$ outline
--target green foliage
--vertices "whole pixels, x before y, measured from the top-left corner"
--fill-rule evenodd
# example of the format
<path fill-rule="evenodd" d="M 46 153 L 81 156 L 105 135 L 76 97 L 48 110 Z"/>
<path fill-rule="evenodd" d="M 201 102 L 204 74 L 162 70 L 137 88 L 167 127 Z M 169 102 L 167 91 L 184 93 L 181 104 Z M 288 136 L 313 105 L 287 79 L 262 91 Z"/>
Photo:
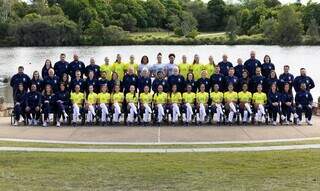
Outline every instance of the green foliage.
<path fill-rule="evenodd" d="M 230 41 L 232 41 L 236 40 L 237 36 L 237 32 L 238 28 L 236 18 L 234 16 L 230 16 L 230 18 L 229 18 L 225 31 L 226 29 L 226 33 Z"/>
<path fill-rule="evenodd" d="M 226 6 L 225 2 L 222 0 L 210 0 L 208 3 L 207 7 L 209 14 L 209 22 L 208 24 L 210 29 L 214 31 L 217 31 L 222 29 L 226 22 L 225 19 L 227 17 Z"/>
<path fill-rule="evenodd" d="M 307 33 L 307 37 L 310 38 L 311 41 L 318 41 L 319 39 L 319 26 L 316 21 L 315 19 L 312 19 L 308 27 Z"/>

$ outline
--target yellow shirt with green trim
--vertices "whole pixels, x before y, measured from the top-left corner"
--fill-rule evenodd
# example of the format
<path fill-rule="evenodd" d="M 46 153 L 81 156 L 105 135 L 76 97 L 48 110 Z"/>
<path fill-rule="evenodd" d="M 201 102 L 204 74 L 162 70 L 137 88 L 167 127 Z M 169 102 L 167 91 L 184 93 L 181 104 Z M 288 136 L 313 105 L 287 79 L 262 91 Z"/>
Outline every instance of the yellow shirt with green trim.
<path fill-rule="evenodd" d="M 216 92 L 212 92 L 210 93 L 210 97 L 212 101 L 212 103 L 222 103 L 224 96 L 225 95 L 221 92 L 220 91 Z"/>
<path fill-rule="evenodd" d="M 189 73 L 190 69 L 190 64 L 186 63 L 180 63 L 178 66 L 180 73 L 184 78 L 187 78 L 187 74 Z"/>
<path fill-rule="evenodd" d="M 124 94 L 121 92 L 117 92 L 119 93 L 113 93 L 111 97 L 112 104 L 113 103 L 115 103 L 122 104 L 122 103 L 124 99 Z"/>
<path fill-rule="evenodd" d="M 153 95 L 151 92 L 147 93 L 144 92 L 140 94 L 140 100 L 142 104 L 151 104 L 152 103 L 152 99 Z"/>
<path fill-rule="evenodd" d="M 196 98 L 196 94 L 193 92 L 187 93 L 189 92 L 184 92 L 182 96 L 183 99 L 185 103 L 194 104 L 195 98 Z"/>
<path fill-rule="evenodd" d="M 252 93 L 248 91 L 244 92 L 245 91 L 242 91 L 238 93 L 238 97 L 241 104 L 242 102 L 246 103 L 251 102 L 252 97 Z"/>
<path fill-rule="evenodd" d="M 254 92 L 252 99 L 254 103 L 259 104 L 266 104 L 267 102 L 267 97 L 265 93 L 264 92 L 258 93 L 260 92 L 256 92 L 255 94 Z"/>
<path fill-rule="evenodd" d="M 182 100 L 182 97 L 180 92 L 175 92 L 177 93 L 171 93 L 171 96 L 169 98 L 170 102 L 173 103 L 180 104 Z"/>
<path fill-rule="evenodd" d="M 106 92 L 104 93 L 102 92 L 98 94 L 98 97 L 99 103 L 109 104 L 110 102 L 111 97 L 110 93 Z"/>
<path fill-rule="evenodd" d="M 126 94 L 125 98 L 127 103 L 132 103 L 137 104 L 138 102 L 138 95 L 136 93 L 132 93 L 130 92 Z"/>
<path fill-rule="evenodd" d="M 167 93 L 163 92 L 159 93 L 155 93 L 153 98 L 156 104 L 163 104 L 167 103 Z"/>
<path fill-rule="evenodd" d="M 106 78 L 109 80 L 111 80 L 112 76 L 112 67 L 113 66 L 104 64 L 100 66 L 100 76 L 102 72 L 106 72 Z"/>
<path fill-rule="evenodd" d="M 201 78 L 201 73 L 204 69 L 205 71 L 204 65 L 199 63 L 200 64 L 192 64 L 190 67 L 194 75 L 195 80 L 197 80 Z"/>
<path fill-rule="evenodd" d="M 87 97 L 87 102 L 92 105 L 97 103 L 97 97 L 98 97 L 96 93 L 92 92 L 94 93 L 89 93 Z"/>
<path fill-rule="evenodd" d="M 208 92 L 198 92 L 196 95 L 197 103 L 207 104 L 208 102 L 209 95 Z"/>
<path fill-rule="evenodd" d="M 213 73 L 214 75 L 215 71 L 215 65 L 213 64 L 206 64 L 205 67 L 206 72 L 207 70 L 208 76 L 206 77 L 210 78 Z"/>
<path fill-rule="evenodd" d="M 237 102 L 238 100 L 238 96 L 237 92 L 233 92 L 235 91 L 231 92 L 228 91 L 224 93 L 224 101 L 227 102 Z"/>
<path fill-rule="evenodd" d="M 77 93 L 75 92 L 71 92 L 70 98 L 72 102 L 73 103 L 77 104 L 80 108 L 81 107 L 83 103 L 84 98 L 84 94 L 81 92 Z"/>
<path fill-rule="evenodd" d="M 122 81 L 124 76 L 124 63 L 113 63 L 112 66 L 112 72 L 116 72 L 117 73 L 120 80 Z"/>

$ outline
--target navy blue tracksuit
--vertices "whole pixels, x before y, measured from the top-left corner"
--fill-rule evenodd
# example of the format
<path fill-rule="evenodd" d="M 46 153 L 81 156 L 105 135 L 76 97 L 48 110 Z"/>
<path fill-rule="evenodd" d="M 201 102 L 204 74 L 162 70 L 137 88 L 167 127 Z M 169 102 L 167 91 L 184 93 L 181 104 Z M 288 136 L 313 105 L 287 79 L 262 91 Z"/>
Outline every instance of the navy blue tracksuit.
<path fill-rule="evenodd" d="M 254 76 L 256 72 L 256 68 L 259 67 L 261 67 L 261 63 L 260 61 L 256 59 L 250 59 L 252 58 L 248 59 L 247 62 L 246 60 L 244 64 L 245 68 L 249 73 L 249 77 L 250 77 Z"/>
<path fill-rule="evenodd" d="M 216 84 L 220 85 L 219 86 L 219 90 L 222 91 L 223 91 L 224 87 L 224 76 L 221 74 L 214 74 L 210 76 L 211 85 L 214 86 Z"/>
<path fill-rule="evenodd" d="M 43 84 L 43 80 L 39 79 L 35 80 L 37 79 L 31 79 L 30 83 L 30 87 L 31 89 L 31 85 L 34 84 L 36 85 L 37 89 L 37 91 L 42 92 L 42 91 L 44 88 Z"/>
<path fill-rule="evenodd" d="M 235 71 L 235 76 L 239 78 L 242 78 L 242 74 L 245 69 L 244 65 L 238 65 L 234 67 Z"/>
<path fill-rule="evenodd" d="M 297 114 L 298 114 L 300 122 L 302 119 L 302 113 L 305 113 L 306 118 L 309 120 L 311 120 L 312 114 L 312 106 L 313 98 L 310 92 L 306 91 L 299 91 L 298 93 L 297 91 L 295 98 Z"/>
<path fill-rule="evenodd" d="M 131 74 L 126 74 L 123 79 L 123 82 L 124 94 L 128 93 L 130 90 L 130 86 L 133 85 L 134 85 L 136 89 L 138 86 L 138 76 L 135 74 L 129 75 Z"/>
<path fill-rule="evenodd" d="M 10 85 L 13 89 L 13 96 L 18 88 L 19 84 L 23 84 L 24 89 L 26 92 L 29 88 L 30 84 L 30 80 L 29 76 L 23 73 L 18 73 L 16 74 L 11 78 Z"/>
<path fill-rule="evenodd" d="M 196 93 L 197 91 L 197 86 L 195 81 L 193 80 L 186 80 L 185 83 L 185 87 L 186 85 L 185 90 L 186 91 L 187 84 L 188 85 L 190 85 L 192 89 L 192 92 Z"/>
<path fill-rule="evenodd" d="M 284 73 L 280 75 L 279 78 L 279 89 L 282 93 L 284 90 L 284 86 L 287 82 L 290 86 L 290 91 L 291 93 L 293 84 L 294 78 L 294 76 L 292 74 L 288 73 Z"/>
<path fill-rule="evenodd" d="M 16 91 L 16 92 L 14 96 L 14 108 L 15 120 L 18 121 L 20 120 L 20 116 L 21 114 L 24 118 L 25 117 L 24 113 L 26 102 L 26 95 L 27 95 L 26 91 L 18 91 L 20 90 Z"/>
<path fill-rule="evenodd" d="M 55 95 L 53 94 L 49 95 L 45 94 L 43 95 L 42 96 L 42 100 L 41 98 L 42 106 L 42 111 L 44 115 L 44 120 L 48 120 L 49 116 L 49 114 L 55 112 L 53 111 L 55 104 Z"/>
<path fill-rule="evenodd" d="M 75 78 L 75 73 L 78 69 L 81 73 L 81 77 L 84 73 L 85 75 L 85 64 L 81 61 L 75 60 L 71 62 L 70 63 L 68 66 L 68 73 L 71 77 L 72 79 Z"/>
<path fill-rule="evenodd" d="M 40 111 L 36 111 L 35 108 L 41 106 L 41 100 L 42 96 L 41 93 L 40 93 L 36 91 L 32 91 L 28 93 L 27 92 L 26 99 L 26 107 L 29 107 L 30 109 L 30 111 L 27 111 L 27 115 L 28 119 L 31 119 L 31 114 L 33 118 L 38 120 L 40 117 Z"/>
<path fill-rule="evenodd" d="M 220 68 L 220 73 L 224 75 L 225 76 L 229 75 L 228 74 L 229 69 L 234 66 L 233 65 L 230 61 L 229 63 L 229 61 L 225 62 L 222 61 L 218 63 L 218 65 Z"/>
<path fill-rule="evenodd" d="M 144 77 L 142 76 L 138 78 L 138 85 L 139 93 L 145 92 L 144 91 L 144 87 L 146 86 L 150 87 L 148 88 L 151 89 L 151 78 L 149 77 Z"/>
<path fill-rule="evenodd" d="M 257 86 L 261 84 L 264 88 L 265 86 L 265 77 L 261 75 L 256 76 L 258 75 L 254 76 L 250 79 L 250 81 L 249 88 L 250 92 L 255 93 L 253 92 L 257 92 Z M 266 91 L 264 90 L 263 90 L 264 92 Z"/>
<path fill-rule="evenodd" d="M 152 88 L 153 92 L 156 92 L 154 93 L 158 92 L 158 86 L 161 85 L 163 86 L 163 90 L 164 92 L 168 92 L 169 86 L 166 80 L 164 79 L 154 79 L 153 83 L 152 84 Z"/>
<path fill-rule="evenodd" d="M 65 61 L 59 61 L 55 63 L 54 66 L 55 75 L 59 77 L 60 78 L 64 77 L 63 76 L 63 74 L 69 74 L 69 63 Z"/>
<path fill-rule="evenodd" d="M 55 92 L 59 91 L 59 81 L 60 83 L 59 79 L 61 79 L 57 76 L 55 76 L 51 77 L 50 76 L 46 77 L 43 81 L 43 87 L 45 87 L 47 85 L 51 85 L 53 92 Z"/>
<path fill-rule="evenodd" d="M 294 79 L 293 84 L 293 86 L 296 92 L 300 91 L 300 87 L 302 83 L 305 83 L 306 84 L 306 88 L 308 92 L 309 91 L 313 88 L 315 87 L 314 81 L 308 76 L 300 76 L 302 75 L 298 76 Z"/>
<path fill-rule="evenodd" d="M 277 120 L 277 114 L 280 113 L 281 94 L 280 93 L 276 91 L 276 92 L 269 91 L 267 101 L 268 99 L 268 109 L 270 117 L 275 121 Z M 273 106 L 272 104 L 274 103 L 278 103 L 278 106 Z"/>
<path fill-rule="evenodd" d="M 200 92 L 200 88 L 201 84 L 204 84 L 205 86 L 205 90 L 206 92 L 210 92 L 211 87 L 211 83 L 209 78 L 201 78 L 197 80 L 196 85 L 199 92 Z"/>
<path fill-rule="evenodd" d="M 85 83 L 84 79 L 80 78 L 81 79 L 72 79 L 70 83 L 70 88 L 73 92 L 75 90 L 75 86 L 78 85 L 80 86 L 80 90 L 82 93 L 85 89 Z"/>
<path fill-rule="evenodd" d="M 60 91 L 55 94 L 55 100 L 57 108 L 57 115 L 58 113 L 57 117 L 58 121 L 60 119 L 64 111 L 66 111 L 66 110 L 71 104 L 70 98 L 70 94 L 69 92 L 65 90 L 66 91 Z"/>
<path fill-rule="evenodd" d="M 100 76 L 100 66 L 95 64 L 92 64 L 88 65 L 85 69 L 85 75 L 88 77 L 90 71 L 93 71 L 94 72 L 94 76 L 95 78 L 99 78 Z"/>
<path fill-rule="evenodd" d="M 270 74 L 272 70 L 275 70 L 275 67 L 273 63 L 263 63 L 261 66 L 261 70 L 262 74 L 265 78 L 269 78 Z"/>
<path fill-rule="evenodd" d="M 289 121 L 291 117 L 291 114 L 295 112 L 294 110 L 293 103 L 293 96 L 290 92 L 286 93 L 284 91 L 281 95 L 281 107 L 282 115 L 284 115 L 287 119 L 287 121 Z M 289 102 L 291 103 L 291 106 L 287 106 L 286 103 Z"/>
<path fill-rule="evenodd" d="M 92 84 L 95 93 L 99 93 L 100 91 L 99 83 L 97 79 L 95 78 L 91 79 L 87 78 L 85 81 L 85 90 L 88 94 L 89 90 L 89 86 L 91 86 Z"/>
<path fill-rule="evenodd" d="M 183 92 L 185 88 L 185 80 L 183 76 L 181 75 L 173 75 L 169 76 L 167 81 L 171 92 L 172 88 L 172 86 L 175 85 L 177 86 L 177 91 L 179 92 Z"/>

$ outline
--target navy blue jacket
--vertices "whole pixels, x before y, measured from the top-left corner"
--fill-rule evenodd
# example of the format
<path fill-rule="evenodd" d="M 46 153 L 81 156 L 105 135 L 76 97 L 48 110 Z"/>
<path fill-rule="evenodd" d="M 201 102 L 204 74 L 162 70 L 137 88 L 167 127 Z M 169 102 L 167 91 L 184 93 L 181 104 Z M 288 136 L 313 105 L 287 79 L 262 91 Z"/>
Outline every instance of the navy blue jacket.
<path fill-rule="evenodd" d="M 163 90 L 164 92 L 168 92 L 169 86 L 166 80 L 164 79 L 154 79 L 153 83 L 152 84 L 152 88 L 153 92 L 157 92 L 157 89 L 159 85 L 162 85 L 163 86 Z"/>
<path fill-rule="evenodd" d="M 200 85 L 203 84 L 205 85 L 205 91 L 208 92 L 209 92 L 211 87 L 211 83 L 209 78 L 201 78 L 197 80 L 196 85 L 199 92 L 200 90 Z"/>
<path fill-rule="evenodd" d="M 43 80 L 39 79 L 35 80 L 36 79 L 31 79 L 30 84 L 30 89 L 32 84 L 36 84 L 37 88 L 37 91 L 42 92 L 43 88 L 44 88 L 43 84 L 44 84 Z"/>
<path fill-rule="evenodd" d="M 294 78 L 294 76 L 292 74 L 288 73 L 286 74 L 284 73 L 280 75 L 279 78 L 279 88 L 282 92 L 283 90 L 285 82 L 286 84 L 287 82 L 290 86 L 290 92 L 293 84 Z"/>
<path fill-rule="evenodd" d="M 293 103 L 293 95 L 291 93 L 287 93 L 283 92 L 281 95 L 281 102 L 283 105 L 287 102 L 289 102 Z"/>
<path fill-rule="evenodd" d="M 271 91 L 269 91 L 267 101 L 268 99 L 268 103 L 271 107 L 272 103 L 278 102 L 276 103 L 279 103 L 281 102 L 281 94 L 278 92 L 277 91 L 274 93 Z"/>
<path fill-rule="evenodd" d="M 44 87 L 49 84 L 50 85 L 51 85 L 53 92 L 55 92 L 59 91 L 59 81 L 60 83 L 59 78 L 60 77 L 56 76 L 51 77 L 50 76 L 46 77 L 43 81 L 43 87 Z"/>
<path fill-rule="evenodd" d="M 190 85 L 191 85 L 192 89 L 192 92 L 196 93 L 197 92 L 197 88 L 196 83 L 194 80 L 186 80 L 185 85 L 185 86 Z M 185 90 L 186 92 L 186 89 Z"/>
<path fill-rule="evenodd" d="M 220 91 L 223 91 L 224 87 L 224 76 L 221 74 L 214 74 L 210 77 L 211 85 L 214 86 L 216 84 L 220 85 L 219 86 Z"/>
<path fill-rule="evenodd" d="M 256 69 L 257 67 L 261 67 L 261 63 L 260 61 L 256 59 L 250 59 L 252 58 L 248 59 L 247 62 L 246 60 L 244 64 L 245 68 L 249 73 L 249 77 L 251 77 L 255 75 Z"/>
<path fill-rule="evenodd" d="M 233 64 L 230 62 L 229 61 L 225 62 L 222 61 L 218 63 L 218 65 L 220 68 L 220 73 L 224 75 L 225 76 L 229 75 L 228 74 L 229 68 L 233 67 Z"/>
<path fill-rule="evenodd" d="M 262 74 L 265 78 L 269 78 L 270 74 L 272 70 L 275 70 L 275 67 L 273 63 L 263 63 L 261 66 L 261 70 Z"/>
<path fill-rule="evenodd" d="M 264 88 L 265 86 L 265 77 L 261 75 L 259 76 L 253 76 L 250 80 L 249 90 L 253 93 L 257 91 L 257 87 L 260 83 Z M 262 91 L 266 92 L 265 90 Z"/>
<path fill-rule="evenodd" d="M 138 76 L 135 74 L 131 74 L 133 75 L 126 74 L 123 79 L 123 84 L 124 92 L 126 93 L 130 91 L 130 89 L 129 91 L 131 85 L 134 85 L 136 89 L 138 86 Z"/>
<path fill-rule="evenodd" d="M 27 93 L 26 98 L 26 106 L 31 107 L 29 108 L 34 108 L 41 105 L 41 101 L 42 95 L 40 92 L 34 91 L 30 91 L 32 92 Z"/>
<path fill-rule="evenodd" d="M 119 80 L 115 81 L 117 80 L 111 80 L 107 82 L 108 89 L 110 93 L 114 91 L 114 88 L 116 84 L 120 85 L 120 90 L 122 90 L 122 82 Z M 105 81 L 105 79 L 100 79 L 99 82 L 99 84 L 104 83 L 103 81 Z"/>
<path fill-rule="evenodd" d="M 94 73 L 95 78 L 99 78 L 100 76 L 100 66 L 95 64 L 93 65 L 89 64 L 91 65 L 88 65 L 85 69 L 85 75 L 88 77 L 90 71 L 93 71 Z"/>
<path fill-rule="evenodd" d="M 41 99 L 42 105 L 47 104 L 44 102 L 48 101 L 50 103 L 46 103 L 49 104 L 50 106 L 54 106 L 56 102 L 55 98 L 56 100 L 56 98 L 55 94 L 49 95 L 43 94 Z"/>
<path fill-rule="evenodd" d="M 235 76 L 239 78 L 242 78 L 242 74 L 245 68 L 244 65 L 238 65 L 234 67 L 235 71 Z"/>
<path fill-rule="evenodd" d="M 300 105 L 305 106 L 312 105 L 313 99 L 312 94 L 310 92 L 306 91 L 300 91 L 296 93 L 295 100 L 297 106 Z"/>
<path fill-rule="evenodd" d="M 296 92 L 300 91 L 300 85 L 303 83 L 307 84 L 306 85 L 307 91 L 309 91 L 313 88 L 315 87 L 314 81 L 308 76 L 298 76 L 294 79 L 293 84 L 293 86 Z"/>
<path fill-rule="evenodd" d="M 55 94 L 56 98 L 55 99 L 56 102 L 61 101 L 63 104 L 64 105 L 66 106 L 70 104 L 71 103 L 70 98 L 70 94 L 69 92 L 65 90 L 66 91 L 60 91 Z"/>
<path fill-rule="evenodd" d="M 49 76 L 48 71 L 50 71 L 48 70 L 52 68 L 47 69 L 45 66 L 43 66 L 41 74 L 42 75 L 42 79 L 43 79 L 48 76 Z"/>
<path fill-rule="evenodd" d="M 72 79 L 70 83 L 70 87 L 71 91 L 74 91 L 76 85 L 79 85 L 80 86 L 80 90 L 82 93 L 85 89 L 85 84 L 86 86 L 84 79 L 80 78 L 79 80 L 75 79 Z"/>
<path fill-rule="evenodd" d="M 25 92 L 26 91 L 27 91 L 30 85 L 30 80 L 29 76 L 23 73 L 22 74 L 18 73 L 16 74 L 11 78 L 10 85 L 13 89 L 14 93 L 18 88 L 18 86 L 21 82 L 23 84 Z"/>
<path fill-rule="evenodd" d="M 75 60 L 71 62 L 70 63 L 68 67 L 68 74 L 70 75 L 72 79 L 75 78 L 75 73 L 78 69 L 81 73 L 81 77 L 84 73 L 85 75 L 85 64 L 81 61 L 77 61 Z"/>
<path fill-rule="evenodd" d="M 235 76 L 226 76 L 224 80 L 224 90 L 226 91 L 228 90 L 228 86 L 229 84 L 233 84 L 234 88 L 234 91 L 237 91 L 238 86 L 238 82 L 239 82 L 237 77 Z"/>
<path fill-rule="evenodd" d="M 26 91 L 21 91 L 23 92 L 19 91 L 16 91 L 14 97 L 14 104 L 19 103 L 20 103 L 20 106 L 23 107 L 25 106 L 26 102 L 26 95 L 27 95 Z"/>
<path fill-rule="evenodd" d="M 98 80 L 95 78 L 91 79 L 87 78 L 85 81 L 85 88 L 87 93 L 89 89 L 90 84 L 91 85 L 92 85 L 94 89 L 95 94 L 96 93 L 100 92 L 100 88 Z"/>
<path fill-rule="evenodd" d="M 151 88 L 151 79 L 150 77 L 146 77 L 140 76 L 138 80 L 138 88 L 140 93 L 144 92 L 144 87 L 147 86 L 148 86 L 150 90 Z"/>
<path fill-rule="evenodd" d="M 69 68 L 68 70 L 69 64 L 69 63 L 65 61 L 59 61 L 55 63 L 54 66 L 55 75 L 56 75 L 61 78 L 62 78 L 62 77 L 64 73 L 69 74 Z"/>
<path fill-rule="evenodd" d="M 275 83 L 276 83 L 276 84 L 278 88 L 279 82 L 280 81 L 276 78 L 265 78 L 265 84 L 264 88 L 265 92 L 269 92 L 270 89 L 272 84 Z"/>
<path fill-rule="evenodd" d="M 185 78 L 181 75 L 172 75 L 168 77 L 168 81 L 167 79 L 169 86 L 171 92 L 172 88 L 172 87 L 174 84 L 177 85 L 177 91 L 179 92 L 183 92 L 185 88 Z"/>

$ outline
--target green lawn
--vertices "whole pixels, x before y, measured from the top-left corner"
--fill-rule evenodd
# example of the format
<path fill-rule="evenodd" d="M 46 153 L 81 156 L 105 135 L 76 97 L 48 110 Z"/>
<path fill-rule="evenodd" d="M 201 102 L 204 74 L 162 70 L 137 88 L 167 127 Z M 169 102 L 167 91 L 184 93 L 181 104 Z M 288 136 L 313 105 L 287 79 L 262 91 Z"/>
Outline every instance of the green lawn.
<path fill-rule="evenodd" d="M 218 148 L 225 147 L 223 148 L 236 147 L 248 147 L 269 146 L 273 146 L 292 145 L 315 144 L 320 144 L 320 140 L 308 140 L 306 141 L 296 141 L 280 142 L 252 143 L 246 144 L 242 143 L 222 144 L 168 144 L 162 145 L 158 144 L 142 145 L 126 145 L 124 144 L 120 145 L 114 144 L 59 144 L 47 143 L 25 142 L 2 141 L 0 141 L 0 147 L 30 147 L 51 148 L 96 148 L 100 149 L 107 148 L 134 148 L 132 149 L 139 148 L 137 149 L 144 148 L 160 148 L 164 149 L 177 148 Z"/>
<path fill-rule="evenodd" d="M 70 153 L 44 153 L 0 152 L 0 190 L 125 190 L 179 190 L 183 191 L 190 190 L 279 190 L 283 191 L 306 190 L 320 190 L 320 150 L 303 150 L 305 151 L 257 152 L 225 153 L 199 153 L 155 154 L 128 154 Z"/>

